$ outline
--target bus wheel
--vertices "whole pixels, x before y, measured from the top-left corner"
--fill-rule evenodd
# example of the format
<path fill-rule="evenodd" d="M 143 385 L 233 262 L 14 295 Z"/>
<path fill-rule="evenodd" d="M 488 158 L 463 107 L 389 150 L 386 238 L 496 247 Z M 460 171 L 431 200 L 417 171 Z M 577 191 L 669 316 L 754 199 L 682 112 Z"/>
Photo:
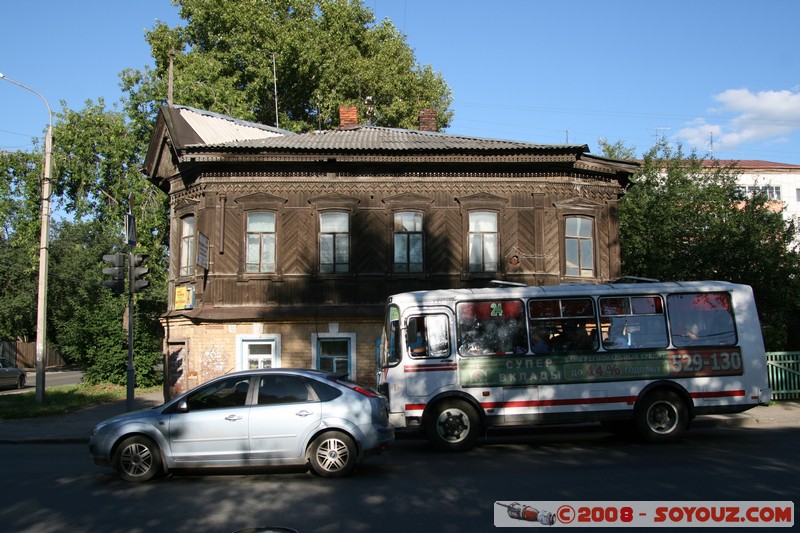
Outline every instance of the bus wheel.
<path fill-rule="evenodd" d="M 641 436 L 645 441 L 654 443 L 669 442 L 675 441 L 681 436 L 688 426 L 689 420 L 688 410 L 682 399 L 676 393 L 665 390 L 657 390 L 647 395 L 637 407 L 636 416 L 636 425 Z"/>
<path fill-rule="evenodd" d="M 480 428 L 480 423 L 477 413 L 473 407 L 463 401 L 455 400 L 444 400 L 435 405 L 425 424 L 425 433 L 427 438 L 435 448 L 445 451 L 464 451 L 473 447 L 477 441 Z"/>

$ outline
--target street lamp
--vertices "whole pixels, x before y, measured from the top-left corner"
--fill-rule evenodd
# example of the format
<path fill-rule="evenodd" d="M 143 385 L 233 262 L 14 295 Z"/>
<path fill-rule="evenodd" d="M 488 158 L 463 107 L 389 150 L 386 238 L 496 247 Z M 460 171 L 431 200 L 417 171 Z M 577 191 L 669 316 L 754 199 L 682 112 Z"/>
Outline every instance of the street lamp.
<path fill-rule="evenodd" d="M 52 111 L 48 102 L 41 93 L 23 84 L 8 78 L 0 72 L 0 78 L 14 84 L 35 94 L 40 97 L 47 107 L 49 118 L 49 122 L 45 140 L 45 148 L 44 167 L 41 192 L 41 220 L 39 266 L 37 314 L 36 359 L 36 402 L 43 403 L 45 396 L 45 353 L 47 310 L 49 252 L 50 198 L 52 159 Z"/>

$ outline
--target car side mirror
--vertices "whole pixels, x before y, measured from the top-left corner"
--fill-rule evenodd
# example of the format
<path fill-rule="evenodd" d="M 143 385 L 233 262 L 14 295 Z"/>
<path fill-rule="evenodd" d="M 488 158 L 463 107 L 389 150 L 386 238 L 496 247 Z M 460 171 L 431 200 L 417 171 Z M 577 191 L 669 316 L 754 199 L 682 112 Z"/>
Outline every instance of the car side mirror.
<path fill-rule="evenodd" d="M 177 407 L 177 411 L 180 412 L 187 412 L 189 411 L 188 404 L 186 400 L 182 400 L 178 403 Z"/>

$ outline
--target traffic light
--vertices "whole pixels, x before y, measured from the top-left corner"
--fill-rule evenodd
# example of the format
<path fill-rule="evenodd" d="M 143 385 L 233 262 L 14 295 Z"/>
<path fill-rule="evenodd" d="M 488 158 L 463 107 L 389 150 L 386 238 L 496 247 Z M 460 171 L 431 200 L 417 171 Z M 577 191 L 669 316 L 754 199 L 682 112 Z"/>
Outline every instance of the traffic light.
<path fill-rule="evenodd" d="M 148 268 L 142 266 L 149 256 L 145 254 L 133 254 L 131 257 L 132 261 L 130 266 L 131 274 L 131 292 L 134 293 L 138 292 L 150 285 L 150 281 L 142 278 L 149 272 Z"/>
<path fill-rule="evenodd" d="M 111 266 L 103 268 L 102 272 L 105 275 L 109 275 L 111 278 L 102 282 L 103 286 L 109 287 L 116 295 L 124 293 L 124 281 L 125 275 L 124 260 L 125 254 L 121 253 L 103 255 L 103 261 L 110 264 Z"/>

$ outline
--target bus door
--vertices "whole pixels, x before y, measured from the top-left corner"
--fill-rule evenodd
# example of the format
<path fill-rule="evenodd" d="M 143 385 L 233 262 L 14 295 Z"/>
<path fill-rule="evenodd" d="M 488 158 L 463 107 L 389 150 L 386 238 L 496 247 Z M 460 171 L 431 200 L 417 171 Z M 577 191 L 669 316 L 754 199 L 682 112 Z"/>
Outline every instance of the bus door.
<path fill-rule="evenodd" d="M 404 314 L 404 332 L 405 354 L 401 366 L 405 376 L 406 392 L 409 402 L 417 402 L 423 404 L 440 390 L 451 388 L 457 383 L 457 365 L 452 348 L 451 335 L 453 320 L 451 311 L 445 307 L 411 309 Z"/>
<path fill-rule="evenodd" d="M 459 302 L 456 307 L 458 340 L 459 367 L 461 386 L 480 402 L 488 416 L 498 419 L 504 418 L 508 412 L 529 413 L 536 409 L 537 391 L 524 376 L 533 371 L 526 324 L 524 301 L 516 299 L 499 300 L 476 300 Z"/>

